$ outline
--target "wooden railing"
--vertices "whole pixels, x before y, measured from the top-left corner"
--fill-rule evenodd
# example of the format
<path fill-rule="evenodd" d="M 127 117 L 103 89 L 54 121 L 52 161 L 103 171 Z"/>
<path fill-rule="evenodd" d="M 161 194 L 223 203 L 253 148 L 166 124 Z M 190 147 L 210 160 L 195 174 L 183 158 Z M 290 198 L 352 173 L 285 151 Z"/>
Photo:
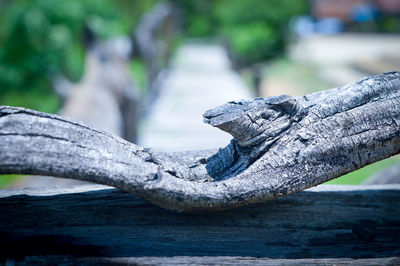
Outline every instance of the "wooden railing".
<path fill-rule="evenodd" d="M 99 185 L 86 185 L 61 190 L 56 188 L 0 190 L 0 262 L 18 262 L 48 264 L 108 265 L 112 263 L 165 264 L 230 264 L 240 265 L 254 263 L 265 265 L 398 265 L 400 261 L 400 210 L 397 205 L 400 200 L 400 186 L 323 186 L 273 201 L 219 213 L 184 214 L 172 212 L 152 205 L 131 194 Z"/>

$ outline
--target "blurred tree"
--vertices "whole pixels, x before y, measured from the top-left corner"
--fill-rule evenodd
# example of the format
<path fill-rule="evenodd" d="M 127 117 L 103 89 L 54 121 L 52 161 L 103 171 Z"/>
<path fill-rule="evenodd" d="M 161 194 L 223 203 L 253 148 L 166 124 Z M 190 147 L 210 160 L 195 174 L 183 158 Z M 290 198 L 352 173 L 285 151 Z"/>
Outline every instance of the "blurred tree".
<path fill-rule="evenodd" d="M 83 30 L 86 24 L 99 36 L 104 38 L 121 34 L 130 34 L 142 13 L 150 8 L 157 0 L 138 0 L 134 1 L 122 0 L 113 1 L 109 0 L 87 0 L 83 1 L 77 0 L 42 0 L 32 1 L 26 0 L 6 1 L 2 0 L 0 4 L 0 88 L 0 104 L 17 105 L 54 113 L 58 108 L 59 102 L 52 89 L 52 78 L 61 73 L 74 81 L 79 80 L 82 74 L 84 55 L 84 47 L 82 39 Z"/>
<path fill-rule="evenodd" d="M 203 0 L 199 1 L 185 0 L 174 0 L 173 2 L 178 6 L 183 16 L 182 16 L 184 27 L 184 34 L 188 37 L 207 37 L 211 36 L 215 34 L 215 25 L 216 21 L 214 16 L 213 11 L 216 5 L 216 0 Z"/>
<path fill-rule="evenodd" d="M 219 33 L 226 37 L 230 44 L 232 51 L 241 63 L 253 63 L 268 59 L 283 51 L 285 43 L 287 28 L 290 18 L 296 15 L 305 13 L 307 5 L 305 0 L 294 1 L 290 0 L 248 0 L 244 1 L 240 0 L 218 0 L 215 10 L 215 15 L 217 22 L 220 26 Z"/>
<path fill-rule="evenodd" d="M 130 34 L 142 14 L 153 6 L 158 0 L 84 0 L 39 0 L 35 1 L 23 0 L 0 0 L 0 104 L 18 105 L 53 113 L 58 109 L 59 102 L 52 89 L 52 79 L 61 73 L 74 81 L 78 81 L 82 74 L 84 55 L 84 47 L 82 37 L 85 24 L 103 38 L 121 34 Z M 293 1 L 289 0 L 205 0 L 198 1 L 185 0 L 173 0 L 182 11 L 185 35 L 189 37 L 222 36 L 228 40 L 234 56 L 242 63 L 249 64 L 265 60 L 284 50 L 286 26 L 291 16 L 305 12 L 306 0 Z"/>
<path fill-rule="evenodd" d="M 285 44 L 285 36 L 288 23 L 292 16 L 306 13 L 307 9 L 307 0 L 301 0 L 296 1 L 288 0 L 207 0 L 201 1 L 179 0 L 174 0 L 182 10 L 184 17 L 185 34 L 190 37 L 216 36 L 226 38 L 231 47 L 233 54 L 240 63 L 250 64 L 268 59 L 283 51 Z"/>

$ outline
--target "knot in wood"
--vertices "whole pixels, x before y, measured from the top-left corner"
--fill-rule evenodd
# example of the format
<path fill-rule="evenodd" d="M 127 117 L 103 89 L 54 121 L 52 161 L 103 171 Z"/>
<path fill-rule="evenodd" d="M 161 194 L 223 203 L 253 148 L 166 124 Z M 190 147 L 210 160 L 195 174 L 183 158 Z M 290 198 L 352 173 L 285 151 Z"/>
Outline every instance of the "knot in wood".
<path fill-rule="evenodd" d="M 283 95 L 266 98 L 259 98 L 249 101 L 244 100 L 240 101 L 232 101 L 228 103 L 207 111 L 203 114 L 204 122 L 220 129 L 232 135 L 240 146 L 245 147 L 253 146 L 259 144 L 267 139 L 274 138 L 287 128 L 293 120 L 299 121 L 300 117 L 304 116 L 301 107 L 294 98 L 288 95 Z"/>

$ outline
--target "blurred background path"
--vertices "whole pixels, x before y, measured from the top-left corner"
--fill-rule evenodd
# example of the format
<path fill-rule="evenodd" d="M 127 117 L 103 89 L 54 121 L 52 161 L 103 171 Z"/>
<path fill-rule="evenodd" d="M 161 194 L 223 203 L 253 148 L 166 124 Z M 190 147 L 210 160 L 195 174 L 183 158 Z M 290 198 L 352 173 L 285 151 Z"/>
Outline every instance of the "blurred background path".
<path fill-rule="evenodd" d="M 233 71 L 226 50 L 218 45 L 194 43 L 189 43 L 179 48 L 173 61 L 172 66 L 159 89 L 158 97 L 151 107 L 149 112 L 139 127 L 137 144 L 146 147 L 150 147 L 156 150 L 169 151 L 173 150 L 177 151 L 188 150 L 218 148 L 227 145 L 232 137 L 224 132 L 203 123 L 202 114 L 209 109 L 233 100 L 248 99 L 253 97 L 237 72 Z"/>
<path fill-rule="evenodd" d="M 285 93 L 294 96 L 302 95 L 320 90 L 342 86 L 356 81 L 366 76 L 379 74 L 386 71 L 400 69 L 400 35 L 363 33 L 343 33 L 332 35 L 314 35 L 299 39 L 289 45 L 287 56 L 276 59 L 265 64 L 261 76 L 260 94 L 264 97 Z"/>

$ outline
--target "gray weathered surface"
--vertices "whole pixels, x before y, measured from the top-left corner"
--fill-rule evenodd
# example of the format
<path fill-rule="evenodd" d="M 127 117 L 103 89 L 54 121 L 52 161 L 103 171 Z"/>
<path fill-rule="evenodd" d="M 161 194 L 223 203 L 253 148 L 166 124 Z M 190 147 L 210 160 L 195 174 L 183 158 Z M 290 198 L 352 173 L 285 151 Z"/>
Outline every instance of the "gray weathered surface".
<path fill-rule="evenodd" d="M 64 100 L 63 106 L 59 112 L 60 115 L 79 121 L 96 128 L 106 131 L 124 138 L 129 141 L 135 142 L 139 112 L 139 93 L 129 73 L 128 64 L 131 43 L 129 38 L 120 37 L 116 37 L 106 41 L 93 40 L 86 53 L 84 69 L 82 79 L 77 83 L 70 82 L 65 78 L 58 78 L 55 84 L 63 96 Z M 42 186 L 71 185 L 81 183 L 80 181 L 55 178 L 47 176 L 42 176 L 38 177 L 27 177 L 18 181 L 15 186 Z M 64 85 L 56 85 L 60 83 Z"/>
<path fill-rule="evenodd" d="M 400 152 L 400 72 L 389 72 L 384 74 L 367 78 L 353 84 L 296 98 L 283 96 L 229 103 L 206 112 L 205 117 L 206 122 L 228 132 L 235 137 L 227 147 L 218 151 L 167 153 L 156 153 L 109 134 L 61 117 L 15 107 L 0 107 L 0 173 L 23 173 L 48 175 L 73 178 L 113 186 L 136 194 L 160 206 L 181 211 L 195 211 L 209 209 L 225 209 L 262 201 L 293 193 L 319 184 Z"/>
<path fill-rule="evenodd" d="M 53 265 L 62 264 L 64 266 L 80 265 L 84 266 L 88 265 L 92 266 L 113 265 L 254 265 L 277 266 L 285 266 L 289 265 L 300 266 L 298 265 L 315 266 L 339 265 L 342 266 L 346 265 L 367 266 L 394 266 L 400 264 L 400 257 L 359 259 L 343 258 L 313 259 L 276 259 L 249 257 L 215 256 L 217 257 L 205 256 L 197 256 L 155 257 L 120 257 L 116 258 L 104 257 L 89 257 L 77 258 L 73 256 L 56 256 L 31 256 L 20 259 L 9 259 L 7 262 L 11 264 L 16 263 L 21 266 L 26 265 Z"/>
<path fill-rule="evenodd" d="M 197 214 L 185 214 L 168 211 L 148 203 L 132 194 L 100 186 L 87 185 L 78 187 L 72 187 L 61 192 L 56 189 L 16 189 L 2 191 L 0 197 L 0 243 L 2 258 L 37 255 L 65 255 L 107 257 L 130 257 L 133 261 L 142 257 L 163 257 L 186 256 L 217 256 L 246 257 L 278 259 L 290 259 L 311 258 L 316 259 L 379 258 L 400 257 L 400 211 L 398 204 L 400 197 L 400 185 L 367 186 L 363 187 L 351 186 L 343 191 L 340 186 L 322 186 L 282 198 L 229 211 Z M 175 258 L 177 262 L 189 262 L 191 258 Z M 229 261 L 229 258 L 221 258 L 220 261 Z"/>

